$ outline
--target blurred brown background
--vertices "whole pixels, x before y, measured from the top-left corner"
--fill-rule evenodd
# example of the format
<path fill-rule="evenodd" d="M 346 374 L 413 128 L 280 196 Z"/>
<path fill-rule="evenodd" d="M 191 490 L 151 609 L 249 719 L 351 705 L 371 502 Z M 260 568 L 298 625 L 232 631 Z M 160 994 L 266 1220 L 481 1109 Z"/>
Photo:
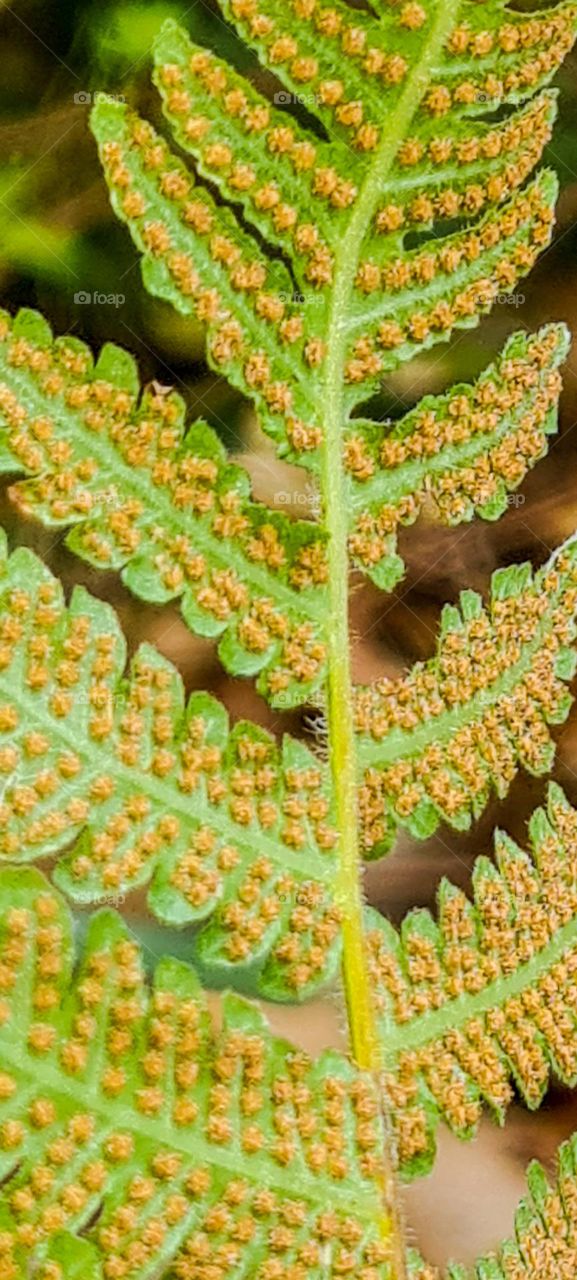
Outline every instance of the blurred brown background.
<path fill-rule="evenodd" d="M 158 106 L 149 82 L 149 48 L 164 17 L 177 16 L 199 42 L 211 44 L 262 83 L 267 82 L 208 3 L 137 3 L 107 0 L 14 0 L 0 5 L 3 74 L 0 89 L 0 304 L 14 311 L 20 304 L 40 307 L 58 332 L 72 332 L 96 346 L 113 339 L 137 354 L 144 379 L 177 384 L 194 415 L 203 414 L 252 473 L 256 495 L 272 504 L 275 492 L 305 488 L 307 478 L 277 462 L 245 403 L 205 367 L 200 328 L 144 295 L 135 250 L 111 212 L 88 126 L 89 99 L 96 90 L 122 94 L 158 123 Z M 363 683 L 384 672 L 391 674 L 432 653 L 441 606 L 466 586 L 485 591 L 493 568 L 529 557 L 537 565 L 577 524 L 577 339 L 567 366 L 560 429 L 547 457 L 523 486 L 521 499 L 496 526 L 477 522 L 450 531 L 419 523 L 401 538 L 408 574 L 393 596 L 384 598 L 367 584 L 356 583 L 352 598 L 355 677 Z M 577 1126 L 577 1100 L 555 1088 L 539 1116 L 514 1108 L 503 1135 L 487 1122 L 473 1147 L 463 1147 L 444 1135 L 435 1174 L 406 1193 L 412 1235 L 433 1262 L 452 1256 L 467 1261 L 511 1231 L 514 1208 L 523 1188 L 523 1168 L 534 1154 L 549 1163 L 560 1140 Z M 522 290 L 522 306 L 500 305 L 475 333 L 466 333 L 402 371 L 373 406 L 376 415 L 398 417 L 426 391 L 440 391 L 457 378 L 473 378 L 493 357 L 511 331 L 562 318 L 577 331 L 577 59 L 574 54 L 559 78 L 561 120 L 546 161 L 558 170 L 562 186 L 555 242 Z M 208 687 L 224 699 L 234 718 L 248 715 L 279 734 L 288 730 L 314 741 L 314 726 L 307 709 L 286 715 L 271 712 L 249 683 L 232 680 L 220 670 L 212 644 L 192 637 L 173 608 L 147 608 L 127 594 L 112 575 L 96 574 L 66 552 L 60 537 L 14 522 L 4 489 L 0 490 L 0 519 L 13 539 L 34 546 L 69 585 L 81 581 L 117 606 L 132 649 L 146 636 L 179 666 L 190 688 Z M 520 776 L 505 802 L 492 805 L 472 834 L 460 837 L 447 830 L 420 846 L 406 840 L 393 856 L 367 870 L 368 899 L 397 921 L 410 905 L 431 905 L 442 874 L 467 887 L 474 856 L 490 852 L 493 826 L 501 825 L 522 842 L 528 813 L 544 798 L 545 781 Z M 344 1043 L 344 1020 L 335 995 L 301 1009 L 271 1009 L 272 1024 L 314 1050 L 328 1043 Z M 559 733 L 555 776 L 577 804 L 577 710 Z M 186 937 L 168 934 L 148 920 L 142 899 L 127 903 L 132 925 L 152 954 L 171 948 L 186 954 Z M 122 306 L 75 304 L 78 291 L 124 294 Z"/>

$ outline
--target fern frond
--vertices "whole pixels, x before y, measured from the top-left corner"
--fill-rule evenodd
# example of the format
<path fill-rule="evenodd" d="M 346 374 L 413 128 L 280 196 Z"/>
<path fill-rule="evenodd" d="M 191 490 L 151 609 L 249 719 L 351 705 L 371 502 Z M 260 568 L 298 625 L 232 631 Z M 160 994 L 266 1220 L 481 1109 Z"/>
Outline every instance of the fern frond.
<path fill-rule="evenodd" d="M 386 678 L 356 691 L 356 713 L 359 765 L 363 772 L 361 807 L 366 847 L 381 852 L 390 842 L 399 823 L 417 837 L 429 836 L 443 820 L 462 831 L 482 812 L 493 789 L 499 797 L 507 793 L 519 764 L 537 776 L 550 770 L 555 749 L 548 727 L 564 722 L 572 700 L 565 686 L 575 672 L 575 652 L 570 648 L 576 634 L 577 588 L 577 541 L 571 538 L 536 574 L 528 563 L 496 571 L 493 576 L 490 600 L 486 608 L 477 592 L 462 591 L 459 606 L 444 608 L 437 654 L 429 661 L 416 663 L 407 676 L 395 681 Z"/>
<path fill-rule="evenodd" d="M 510 1077 L 530 1108 L 539 1106 L 552 1071 L 569 1086 L 577 1083 L 577 816 L 558 787 L 550 786 L 547 810 L 537 809 L 530 820 L 531 855 L 527 855 L 505 833 L 496 834 L 496 867 L 487 857 L 478 858 L 473 872 L 474 903 L 446 880 L 440 885 L 438 922 L 424 909 L 409 913 L 399 933 L 373 911 L 367 940 L 377 999 L 385 1084 L 404 1171 L 408 1177 L 428 1171 L 434 1158 L 436 1125 L 442 1117 L 459 1136 L 469 1138 L 475 1131 L 484 1102 L 501 1121 L 512 1096 Z"/>
<path fill-rule="evenodd" d="M 552 1187 L 544 1168 L 535 1160 L 527 1171 L 528 1195 L 522 1200 L 516 1215 L 514 1237 L 504 1243 L 497 1253 L 490 1253 L 478 1261 L 473 1271 L 459 1265 L 449 1265 L 443 1280 L 572 1280 L 577 1273 L 577 1136 L 573 1135 L 558 1151 L 556 1179 Z M 427 1264 L 411 1249 L 408 1260 L 408 1280 L 442 1280 L 442 1273 L 436 1268 Z"/>
<path fill-rule="evenodd" d="M 172 391 L 146 391 L 140 396 L 136 368 L 126 352 L 107 344 L 95 365 L 88 349 L 75 339 L 53 339 L 48 325 L 37 313 L 22 309 L 13 322 L 5 312 L 0 317 L 0 423 L 4 423 L 4 440 L 0 440 L 0 470 L 24 469 L 33 479 L 13 485 L 9 492 L 18 509 L 52 526 L 73 525 L 68 546 L 98 569 L 120 569 L 124 583 L 141 598 L 158 603 L 180 596 L 183 617 L 196 633 L 223 637 L 218 652 L 232 674 L 263 673 L 259 686 L 272 702 L 302 702 L 318 685 L 323 676 L 326 563 L 323 526 L 288 519 L 249 500 L 247 474 L 229 463 L 216 434 L 202 421 L 184 431 L 182 399 Z M 441 397 L 426 397 L 390 431 L 376 423 L 354 419 L 344 437 L 344 465 L 350 477 L 351 557 L 378 585 L 390 589 L 403 570 L 396 549 L 396 527 L 415 519 L 426 497 L 432 500 L 442 520 L 453 524 L 477 514 L 495 520 L 507 505 L 507 494 L 546 451 L 547 437 L 556 427 L 556 410 L 561 384 L 557 370 L 567 354 L 568 335 L 564 325 L 548 326 L 536 335 L 516 334 L 508 342 L 499 361 L 488 368 L 473 387 L 461 383 Z"/>
<path fill-rule="evenodd" d="M 274 1280 L 290 1268 L 326 1280 L 341 1275 L 347 1259 L 358 1280 L 388 1280 L 387 1247 L 380 1234 L 382 1211 L 379 1146 L 382 1133 L 373 1081 L 355 1070 L 339 1053 L 327 1051 L 314 1062 L 270 1034 L 260 1011 L 238 996 L 224 997 L 222 1029 L 214 1031 L 197 978 L 188 966 L 169 958 L 160 961 L 149 988 L 139 948 L 116 912 L 104 911 L 92 918 L 83 957 L 75 970 L 72 922 L 63 902 L 36 870 L 0 872 L 1 1071 L 0 1076 L 0 1240 L 3 1280 L 16 1280 L 31 1268 L 44 1280 L 62 1276 L 176 1276 L 184 1280 L 209 1280 L 231 1270 L 256 1280 Z"/>
<path fill-rule="evenodd" d="M 196 46 L 176 24 L 167 23 L 155 45 L 156 83 L 162 97 L 165 113 L 179 145 L 193 157 L 200 174 L 216 183 L 226 201 L 241 204 L 245 216 L 269 241 L 292 254 L 297 281 L 302 287 L 323 283 L 334 262 L 334 252 L 363 179 L 364 162 L 331 132 L 330 144 L 322 141 L 285 112 L 273 107 L 246 79 L 206 49 Z M 556 112 L 555 93 L 545 91 L 499 126 L 461 124 L 456 136 L 440 139 L 433 134 L 421 148 L 420 160 L 406 148 L 381 194 L 383 202 L 377 214 L 372 252 L 380 252 L 386 232 L 429 229 L 435 218 L 471 217 L 503 202 L 525 180 L 539 160 L 550 137 Z M 342 41 L 362 41 L 367 16 L 354 13 L 354 36 L 344 19 L 353 20 L 352 10 L 317 10 L 316 23 L 322 37 L 332 25 Z M 274 180 L 263 183 L 261 169 L 264 147 L 272 158 Z M 385 57 L 374 48 L 365 54 L 363 69 Z M 298 95 L 313 113 L 320 102 L 313 93 Z M 290 98 L 288 94 L 276 94 L 275 100 Z"/>
<path fill-rule="evenodd" d="M 333 895 L 336 837 L 324 769 L 303 744 L 286 737 L 282 749 L 258 726 L 242 721 L 230 732 L 224 707 L 208 694 L 194 692 L 185 708 L 182 682 L 175 668 L 147 644 L 137 652 L 124 679 L 125 644 L 113 610 L 77 586 L 67 609 L 60 585 L 32 552 L 21 548 L 4 563 L 0 586 L 0 773 L 3 779 L 0 812 L 0 856 L 17 862 L 60 854 L 54 880 L 76 901 L 90 903 L 152 881 L 148 899 L 152 910 L 165 924 L 202 924 L 193 946 L 198 960 L 221 981 L 246 971 L 263 995 L 293 999 L 309 994 L 334 971 L 340 947 L 339 918 Z"/>
<path fill-rule="evenodd" d="M 391 116 L 415 79 L 415 70 L 426 64 L 427 80 L 416 126 L 417 136 L 446 124 L 455 125 L 464 117 L 495 111 L 502 103 L 520 103 L 548 82 L 572 46 L 577 16 L 574 3 L 559 4 L 543 12 L 529 15 L 512 12 L 502 0 L 476 7 L 467 0 L 442 5 L 436 0 L 397 8 L 383 0 L 377 5 L 379 18 L 354 10 L 338 0 L 327 10 L 316 0 L 232 0 L 221 0 L 221 8 L 247 44 L 256 50 L 260 59 L 294 95 L 306 95 L 310 108 L 322 121 L 330 136 L 339 139 L 368 166 L 385 133 L 385 120 Z"/>
<path fill-rule="evenodd" d="M 425 501 L 429 499 L 442 522 L 453 525 L 472 518 L 475 513 L 494 521 L 507 509 L 508 493 L 517 488 L 528 471 L 547 451 L 547 437 L 556 430 L 561 379 L 557 369 L 567 355 L 570 337 L 564 325 L 549 326 L 532 336 L 520 331 L 509 339 L 499 360 L 485 371 L 474 385 L 458 384 L 439 397 L 427 396 L 390 430 L 386 425 L 355 419 L 348 425 L 344 447 L 344 465 L 351 479 L 349 496 L 352 513 L 350 547 L 353 562 L 380 586 L 390 590 L 404 569 L 396 550 L 396 529 L 416 519 Z"/>
<path fill-rule="evenodd" d="M 247 479 L 203 422 L 185 432 L 183 403 L 165 388 L 141 392 L 131 357 L 108 346 L 95 366 L 83 344 L 53 338 L 41 317 L 0 318 L 0 404 L 6 429 L 0 468 L 28 473 L 11 493 L 22 511 L 71 530 L 68 544 L 95 566 L 117 568 L 135 594 L 157 603 L 179 597 L 189 626 L 220 641 L 220 656 L 233 673 L 259 676 L 259 689 L 279 705 L 300 701 L 324 683 L 331 776 L 304 745 L 241 722 L 230 731 L 224 707 L 202 692 L 186 700 L 178 671 L 147 644 L 126 668 L 126 646 L 111 608 L 77 587 L 67 606 L 60 586 L 31 552 L 0 553 L 0 856 L 18 863 L 51 856 L 56 885 L 85 905 L 149 884 L 149 907 L 163 923 L 194 927 L 191 954 L 208 981 L 233 981 L 272 999 L 303 999 L 331 979 L 340 956 L 353 1063 L 331 1052 L 314 1063 L 271 1036 L 259 1011 L 238 996 L 224 997 L 222 1030 L 214 1029 L 195 973 L 167 958 L 147 983 L 141 953 L 114 912 L 92 917 L 84 959 L 75 971 L 70 914 L 41 874 L 21 865 L 0 875 L 0 1280 L 35 1274 L 42 1280 L 321 1280 L 407 1280 L 388 1121 L 389 1109 L 405 1176 L 429 1169 L 441 1118 L 464 1138 L 475 1132 L 484 1100 L 501 1120 L 516 1084 L 530 1107 L 539 1105 L 551 1071 L 577 1084 L 577 816 L 557 788 L 531 822 L 532 857 L 499 835 L 496 863 L 477 861 L 473 904 L 448 883 L 441 888 L 439 918 L 413 911 L 399 933 L 363 907 L 360 845 L 380 854 L 402 824 L 422 838 L 444 819 L 464 830 L 494 791 L 505 795 L 519 764 L 542 774 L 555 751 L 549 728 L 567 717 L 577 623 L 577 537 L 535 575 L 527 564 L 496 573 L 488 607 L 471 591 L 444 612 L 438 653 L 400 680 L 352 690 L 346 587 L 351 558 L 387 588 L 400 570 L 393 535 L 429 495 L 449 524 L 478 513 L 494 519 L 553 431 L 566 334 L 561 327 L 514 339 L 479 383 L 426 402 L 389 434 L 353 415 L 388 370 L 477 321 L 529 271 L 551 235 L 557 180 L 539 166 L 556 108 L 546 86 L 576 38 L 577 3 L 565 0 L 532 15 L 509 10 L 504 0 L 377 0 L 361 9 L 339 0 L 221 0 L 223 10 L 267 67 L 310 111 L 286 113 L 286 93 L 271 104 L 242 76 L 169 23 L 157 41 L 155 78 L 178 150 L 121 103 L 99 100 L 91 118 L 114 208 L 131 232 L 150 292 L 206 325 L 208 363 L 250 399 L 279 453 L 317 473 L 321 524 L 291 523 L 251 501 Z M 573 1278 L 571 1227 L 545 1248 L 549 1223 L 575 1207 L 565 1186 L 555 1201 L 536 1168 L 530 1176 L 536 1211 L 520 1211 L 517 1242 L 476 1268 L 482 1280 L 520 1280 L 523 1265 Z M 575 1176 L 577 1145 L 562 1151 L 562 1172 Z"/>
<path fill-rule="evenodd" d="M 115 104 L 98 104 L 92 123 L 114 206 L 144 257 L 145 282 L 153 293 L 208 321 L 208 361 L 255 401 L 262 426 L 292 459 L 314 468 L 326 433 L 321 408 L 324 387 L 344 378 L 343 413 L 365 399 L 386 371 L 476 320 L 529 270 L 550 237 L 557 186 L 554 174 L 543 170 L 525 190 L 518 189 L 538 163 L 551 132 L 555 96 L 543 89 L 571 47 L 577 27 L 577 6 L 568 2 L 530 18 L 509 12 L 499 0 L 479 17 L 466 2 L 435 0 L 373 15 L 338 3 L 327 9 L 311 0 L 266 0 L 222 0 L 223 12 L 290 92 L 277 94 L 274 107 L 244 78 L 169 22 L 157 40 L 155 79 L 178 144 L 190 154 L 200 175 L 216 184 L 226 204 L 219 209 L 203 186 L 191 197 L 193 178 L 152 129 Z M 328 142 L 278 105 L 301 100 L 330 134 Z M 520 105 L 504 123 L 487 125 L 481 118 L 503 103 Z M 235 208 L 274 251 L 270 262 L 238 217 Z M 406 236 L 434 229 L 436 239 L 413 249 Z M 289 260 L 299 291 L 296 295 L 278 250 Z"/>
<path fill-rule="evenodd" d="M 248 474 L 230 463 L 216 433 L 200 420 L 185 431 L 183 400 L 171 389 L 140 389 L 135 362 L 126 351 L 107 344 L 95 364 L 87 347 L 74 338 L 53 339 L 49 326 L 38 313 L 23 309 L 14 320 L 0 312 L 0 472 L 24 470 L 34 478 L 12 486 L 10 493 L 19 510 L 52 526 L 74 526 L 66 541 L 72 550 L 99 569 L 120 569 L 124 583 L 142 599 L 160 604 L 179 597 L 185 622 L 199 635 L 220 637 L 219 655 L 232 674 L 261 674 L 262 691 L 297 705 L 321 682 L 325 665 L 326 561 L 323 530 L 311 522 L 293 521 L 250 500 Z"/>

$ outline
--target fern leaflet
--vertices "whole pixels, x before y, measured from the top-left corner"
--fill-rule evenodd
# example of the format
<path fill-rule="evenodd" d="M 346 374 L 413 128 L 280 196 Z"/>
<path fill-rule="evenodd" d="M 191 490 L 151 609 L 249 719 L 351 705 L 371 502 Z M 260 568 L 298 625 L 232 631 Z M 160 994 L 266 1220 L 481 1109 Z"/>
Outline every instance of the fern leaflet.
<path fill-rule="evenodd" d="M 577 1083 L 577 1003 L 577 812 L 569 806 L 559 787 L 551 785 L 547 810 L 535 810 L 530 823 L 532 854 L 527 856 L 506 834 L 496 834 L 496 867 L 488 858 L 477 858 L 473 876 L 475 905 L 446 880 L 440 886 L 438 924 L 425 909 L 408 914 L 400 934 L 374 912 L 368 938 L 372 976 L 376 988 L 385 1080 L 404 1173 L 411 1177 L 428 1171 L 434 1158 L 434 1132 L 442 1116 L 460 1137 L 470 1137 L 476 1128 L 484 1101 L 501 1121 L 512 1096 L 510 1076 L 530 1108 L 540 1105 L 552 1069 L 568 1086 Z"/>
<path fill-rule="evenodd" d="M 359 1280 L 388 1280 L 387 1248 L 380 1235 L 381 1194 L 379 1146 L 382 1136 L 375 1085 L 336 1053 L 327 1052 L 314 1062 L 270 1034 L 258 1010 L 236 995 L 224 997 L 222 1030 L 213 1030 L 197 978 L 189 967 L 170 958 L 159 962 L 150 988 L 145 980 L 141 952 L 116 912 L 99 912 L 92 918 L 82 960 L 75 970 L 71 919 L 62 901 L 36 869 L 0 872 L 1 1071 L 0 1076 L 0 1248 L 3 1280 L 18 1280 L 33 1264 L 41 1279 L 176 1275 L 181 1280 L 208 1280 L 231 1271 L 261 1280 L 275 1280 L 287 1267 L 330 1280 L 349 1262 Z"/>
<path fill-rule="evenodd" d="M 396 549 L 396 529 L 414 521 L 425 503 L 429 503 L 443 523 L 455 525 L 476 515 L 494 521 L 506 510 L 509 492 L 517 488 L 530 468 L 546 453 L 549 435 L 556 430 L 561 379 L 557 369 L 568 353 L 568 335 L 565 327 L 552 325 L 533 336 L 518 332 L 508 342 L 498 362 L 487 368 L 475 385 L 459 384 L 440 397 L 425 396 L 416 408 L 393 426 L 353 418 L 344 439 L 344 465 L 349 477 L 349 508 L 353 511 L 349 544 L 352 561 L 384 589 L 391 590 L 404 570 Z"/>
<path fill-rule="evenodd" d="M 152 292 L 208 323 L 208 360 L 255 401 L 263 427 L 293 459 L 311 465 L 326 433 L 314 391 L 336 378 L 341 418 L 370 393 L 385 371 L 476 320 L 530 268 L 549 238 L 556 191 L 555 177 L 544 170 L 523 192 L 516 190 L 539 160 L 550 133 L 554 102 L 542 89 L 572 46 L 577 20 L 575 5 L 566 3 L 530 19 L 504 12 L 503 3 L 485 6 L 480 32 L 469 20 L 470 4 L 434 3 L 409 9 L 418 22 L 388 11 L 376 18 L 339 4 L 326 11 L 313 0 L 291 0 L 289 35 L 279 0 L 225 0 L 222 7 L 248 44 L 292 92 L 301 95 L 329 132 L 330 144 L 267 101 L 244 78 L 168 22 L 156 43 L 156 81 L 178 144 L 191 154 L 201 176 L 215 182 L 228 205 L 236 205 L 273 248 L 289 255 L 301 293 L 300 297 L 279 257 L 268 260 L 226 205 L 218 207 L 151 127 L 116 104 L 98 104 L 92 117 L 114 206 L 144 256 L 145 282 Z M 477 120 L 504 102 L 521 103 L 530 98 L 504 125 L 488 126 Z M 433 244 L 408 250 L 404 237 L 435 225 L 449 230 Z M 488 159 L 491 167 L 481 182 L 479 161 Z M 457 217 L 470 224 L 453 231 Z"/>
<path fill-rule="evenodd" d="M 206 693 L 194 693 L 185 708 L 182 682 L 175 668 L 147 644 L 138 650 L 124 679 L 125 644 L 113 610 L 77 586 L 66 609 L 61 587 L 34 554 L 22 548 L 5 561 L 0 582 L 0 772 L 3 784 L 0 811 L 0 854 L 5 858 L 26 860 L 61 854 L 54 880 L 74 899 L 86 903 L 151 882 L 149 907 L 167 924 L 202 924 L 195 945 L 196 956 L 220 982 L 248 969 L 262 993 L 281 1000 L 307 995 L 334 970 L 340 946 L 339 919 L 333 889 L 336 837 L 323 769 L 302 743 L 286 738 L 281 751 L 266 731 L 241 721 L 230 733 L 224 707 Z"/>
<path fill-rule="evenodd" d="M 500 797 L 507 793 L 519 763 L 538 776 L 551 768 L 555 748 L 547 726 L 564 722 L 573 699 L 564 686 L 575 673 L 575 653 L 570 647 L 574 639 L 577 602 L 577 542 L 572 538 L 534 575 L 529 563 L 495 571 L 488 607 L 474 591 L 461 592 L 460 607 L 444 606 L 437 656 L 416 664 L 407 676 L 396 681 L 385 679 L 356 691 L 356 718 L 359 764 L 364 772 L 360 801 L 366 846 L 378 853 L 389 846 L 400 823 L 417 837 L 430 836 L 442 820 L 463 831 L 483 811 L 493 787 Z"/>
<path fill-rule="evenodd" d="M 308 521 L 292 521 L 249 500 L 247 474 L 229 463 L 215 432 L 198 421 L 184 434 L 182 398 L 168 389 L 148 389 L 140 398 L 136 366 L 127 352 L 108 344 L 95 364 L 86 346 L 70 336 L 53 342 L 49 327 L 39 314 L 24 309 L 12 323 L 5 313 L 0 318 L 0 414 L 5 428 L 0 450 L 0 470 L 23 468 L 34 477 L 11 488 L 19 510 L 52 526 L 72 526 L 67 545 L 99 569 L 121 569 L 123 581 L 141 598 L 158 604 L 180 596 L 183 616 L 190 627 L 200 635 L 222 637 L 218 651 L 224 664 L 236 674 L 266 673 L 266 686 L 297 702 L 320 683 L 325 666 L 326 560 L 323 530 Z"/>

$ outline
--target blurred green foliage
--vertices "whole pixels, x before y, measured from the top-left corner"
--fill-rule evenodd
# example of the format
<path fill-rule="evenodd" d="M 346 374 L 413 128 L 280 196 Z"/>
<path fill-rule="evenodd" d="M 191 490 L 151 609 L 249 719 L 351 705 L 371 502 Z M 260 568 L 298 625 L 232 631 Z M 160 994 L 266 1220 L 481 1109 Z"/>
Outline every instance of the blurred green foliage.
<path fill-rule="evenodd" d="M 0 8 L 3 75 L 0 84 L 0 293 L 4 306 L 36 305 L 48 315 L 56 331 L 72 331 L 96 347 L 111 338 L 136 352 L 145 377 L 179 385 L 194 412 L 202 412 L 232 446 L 240 441 L 243 408 L 237 396 L 205 370 L 202 329 L 144 296 L 136 257 L 129 240 L 111 212 L 88 122 L 91 101 L 97 92 L 117 93 L 158 122 L 158 105 L 150 81 L 150 48 L 156 32 L 169 15 L 189 25 L 201 43 L 236 43 L 213 8 L 199 0 L 194 3 L 123 3 L 116 0 L 14 0 Z M 75 294 L 122 297 L 122 303 L 78 303 Z"/>

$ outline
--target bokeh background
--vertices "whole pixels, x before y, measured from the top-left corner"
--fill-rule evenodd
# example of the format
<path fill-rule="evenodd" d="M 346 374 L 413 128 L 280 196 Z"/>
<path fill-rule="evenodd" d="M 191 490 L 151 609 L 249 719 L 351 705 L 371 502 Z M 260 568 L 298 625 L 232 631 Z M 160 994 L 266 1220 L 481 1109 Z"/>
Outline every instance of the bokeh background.
<path fill-rule="evenodd" d="M 178 17 L 200 43 L 210 44 L 266 88 L 272 83 L 239 45 L 211 0 L 177 3 L 142 3 L 118 0 L 8 0 L 0 5 L 0 305 L 12 310 L 24 304 L 42 309 L 57 332 L 72 332 L 95 346 L 114 339 L 138 357 L 143 379 L 178 385 L 193 416 L 203 414 L 251 474 L 256 495 L 274 506 L 292 492 L 294 515 L 302 518 L 306 477 L 276 461 L 246 402 L 205 366 L 201 328 L 143 293 L 136 253 L 126 232 L 113 218 L 88 125 L 91 95 L 98 91 L 121 94 L 162 128 L 156 96 L 149 82 L 151 41 L 166 16 Z M 373 407 L 378 416 L 396 418 L 428 391 L 440 391 L 456 379 L 473 377 L 492 359 L 512 331 L 562 318 L 575 330 L 576 340 L 567 365 L 559 435 L 498 526 L 477 522 L 448 531 L 422 521 L 401 536 L 408 574 L 392 597 L 382 597 L 369 584 L 355 583 L 351 601 L 355 678 L 364 683 L 382 673 L 393 674 L 432 653 L 442 603 L 454 600 L 463 586 L 485 591 L 494 568 L 528 558 L 538 565 L 577 525 L 577 59 L 574 54 L 559 77 L 560 122 L 546 159 L 559 173 L 562 189 L 555 240 L 517 296 L 517 305 L 501 304 L 479 327 L 416 361 L 393 379 Z M 487 1121 L 473 1146 L 462 1147 L 445 1135 L 434 1175 L 406 1193 L 411 1236 L 433 1261 L 470 1260 L 511 1231 L 515 1205 L 523 1190 L 523 1169 L 534 1154 L 550 1164 L 559 1141 L 577 1127 L 577 1100 L 556 1086 L 538 1116 L 514 1107 L 504 1134 Z M 35 547 L 69 586 L 80 580 L 117 607 L 132 650 L 145 637 L 178 665 L 190 689 L 208 687 L 224 699 L 233 717 L 250 716 L 278 734 L 288 730 L 315 744 L 319 728 L 310 709 L 273 715 L 248 682 L 231 680 L 219 667 L 213 645 L 190 635 L 175 608 L 148 608 L 128 595 L 114 576 L 95 573 L 65 551 L 61 537 L 15 521 L 6 496 L 7 482 L 0 491 L 0 518 L 13 540 Z M 458 836 L 446 829 L 422 845 L 405 841 L 391 858 L 370 867 L 367 876 L 368 899 L 396 922 L 411 905 L 431 905 L 442 874 L 468 888 L 474 856 L 491 852 L 491 832 L 497 823 L 523 842 L 527 815 L 543 799 L 545 782 L 519 775 L 506 802 L 494 803 L 471 834 Z M 300 1009 L 270 1008 L 272 1024 L 313 1051 L 328 1043 L 344 1043 L 344 1023 L 336 994 Z M 131 924 L 152 957 L 168 948 L 186 955 L 187 936 L 168 934 L 149 921 L 142 898 L 126 902 Z M 559 734 L 555 775 L 577 804 L 577 709 Z M 75 303 L 78 292 L 123 295 L 121 305 Z"/>

